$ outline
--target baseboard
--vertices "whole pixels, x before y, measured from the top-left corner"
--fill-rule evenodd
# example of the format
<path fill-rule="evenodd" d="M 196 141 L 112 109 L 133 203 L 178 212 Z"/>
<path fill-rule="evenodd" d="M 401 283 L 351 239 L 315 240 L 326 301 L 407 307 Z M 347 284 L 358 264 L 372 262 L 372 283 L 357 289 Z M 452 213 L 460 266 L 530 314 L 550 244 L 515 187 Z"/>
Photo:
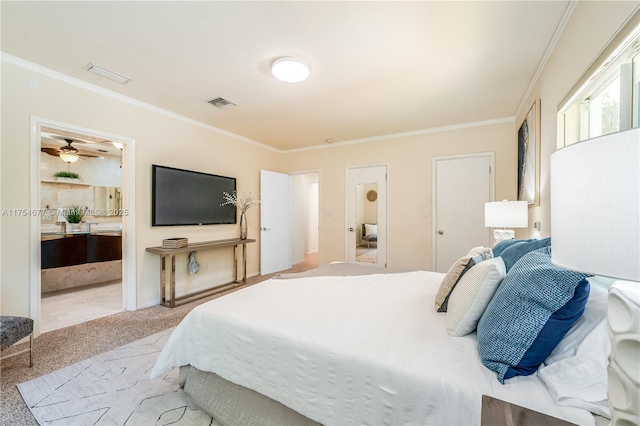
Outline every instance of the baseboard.
<path fill-rule="evenodd" d="M 162 304 L 160 299 L 157 299 L 152 301 L 139 305 L 136 306 L 136 310 L 141 309 L 143 309 Z M 203 289 L 199 289 L 192 291 L 179 294 L 176 294 L 176 297 L 181 297 L 186 296 L 193 293 L 196 293 Z M 261 275 L 258 271 L 253 273 L 248 273 L 246 278 L 250 278 Z M 210 288 L 212 289 L 216 288 L 218 286 L 224 286 L 228 284 L 220 284 L 218 285 Z"/>
<path fill-rule="evenodd" d="M 136 310 L 143 309 L 155 306 L 155 305 L 159 305 L 161 301 L 159 300 L 161 299 L 156 299 L 158 300 L 154 300 L 141 305 L 137 305 L 136 308 Z"/>

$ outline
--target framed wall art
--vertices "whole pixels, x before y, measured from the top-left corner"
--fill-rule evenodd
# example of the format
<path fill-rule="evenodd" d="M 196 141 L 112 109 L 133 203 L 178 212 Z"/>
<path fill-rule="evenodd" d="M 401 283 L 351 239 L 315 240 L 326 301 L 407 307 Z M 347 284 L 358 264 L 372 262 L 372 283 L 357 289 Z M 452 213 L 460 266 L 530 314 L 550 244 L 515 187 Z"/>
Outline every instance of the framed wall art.
<path fill-rule="evenodd" d="M 517 133 L 517 201 L 527 201 L 529 206 L 539 206 L 539 200 L 540 134 L 540 100 L 536 100 L 529 110 Z"/>

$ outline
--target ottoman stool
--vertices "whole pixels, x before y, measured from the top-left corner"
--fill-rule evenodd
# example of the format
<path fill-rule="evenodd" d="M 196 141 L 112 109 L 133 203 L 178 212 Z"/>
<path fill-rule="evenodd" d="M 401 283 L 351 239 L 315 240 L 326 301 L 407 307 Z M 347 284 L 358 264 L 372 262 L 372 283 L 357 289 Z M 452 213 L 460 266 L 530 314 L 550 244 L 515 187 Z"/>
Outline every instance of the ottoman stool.
<path fill-rule="evenodd" d="M 29 352 L 29 367 L 33 367 L 33 328 L 34 322 L 32 319 L 24 317 L 8 316 L 0 316 L 0 349 L 3 350 L 11 346 L 20 340 L 30 335 L 30 341 L 28 349 L 21 350 L 12 354 L 0 357 L 1 360 L 26 352 Z"/>

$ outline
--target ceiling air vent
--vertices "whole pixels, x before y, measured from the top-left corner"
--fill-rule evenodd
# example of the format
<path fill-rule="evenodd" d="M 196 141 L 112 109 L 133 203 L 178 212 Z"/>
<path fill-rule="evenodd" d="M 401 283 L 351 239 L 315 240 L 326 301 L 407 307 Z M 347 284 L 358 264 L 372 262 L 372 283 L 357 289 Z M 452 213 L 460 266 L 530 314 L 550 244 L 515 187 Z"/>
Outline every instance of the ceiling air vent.
<path fill-rule="evenodd" d="M 228 109 L 236 107 L 236 104 L 228 100 L 221 97 L 219 97 L 208 101 L 208 103 L 213 105 L 220 109 Z"/>

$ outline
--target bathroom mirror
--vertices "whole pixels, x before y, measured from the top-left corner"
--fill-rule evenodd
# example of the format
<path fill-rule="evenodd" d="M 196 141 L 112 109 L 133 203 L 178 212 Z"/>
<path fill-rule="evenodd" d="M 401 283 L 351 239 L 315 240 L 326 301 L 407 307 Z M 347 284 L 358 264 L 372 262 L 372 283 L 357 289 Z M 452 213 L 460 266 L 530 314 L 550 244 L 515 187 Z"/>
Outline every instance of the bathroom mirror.
<path fill-rule="evenodd" d="M 378 205 L 377 197 L 378 187 L 377 183 L 356 184 L 356 261 L 366 263 L 377 263 L 378 259 L 377 246 Z"/>
<path fill-rule="evenodd" d="M 118 187 L 110 187 L 94 186 L 94 202 L 95 216 L 122 216 L 122 190 Z"/>

